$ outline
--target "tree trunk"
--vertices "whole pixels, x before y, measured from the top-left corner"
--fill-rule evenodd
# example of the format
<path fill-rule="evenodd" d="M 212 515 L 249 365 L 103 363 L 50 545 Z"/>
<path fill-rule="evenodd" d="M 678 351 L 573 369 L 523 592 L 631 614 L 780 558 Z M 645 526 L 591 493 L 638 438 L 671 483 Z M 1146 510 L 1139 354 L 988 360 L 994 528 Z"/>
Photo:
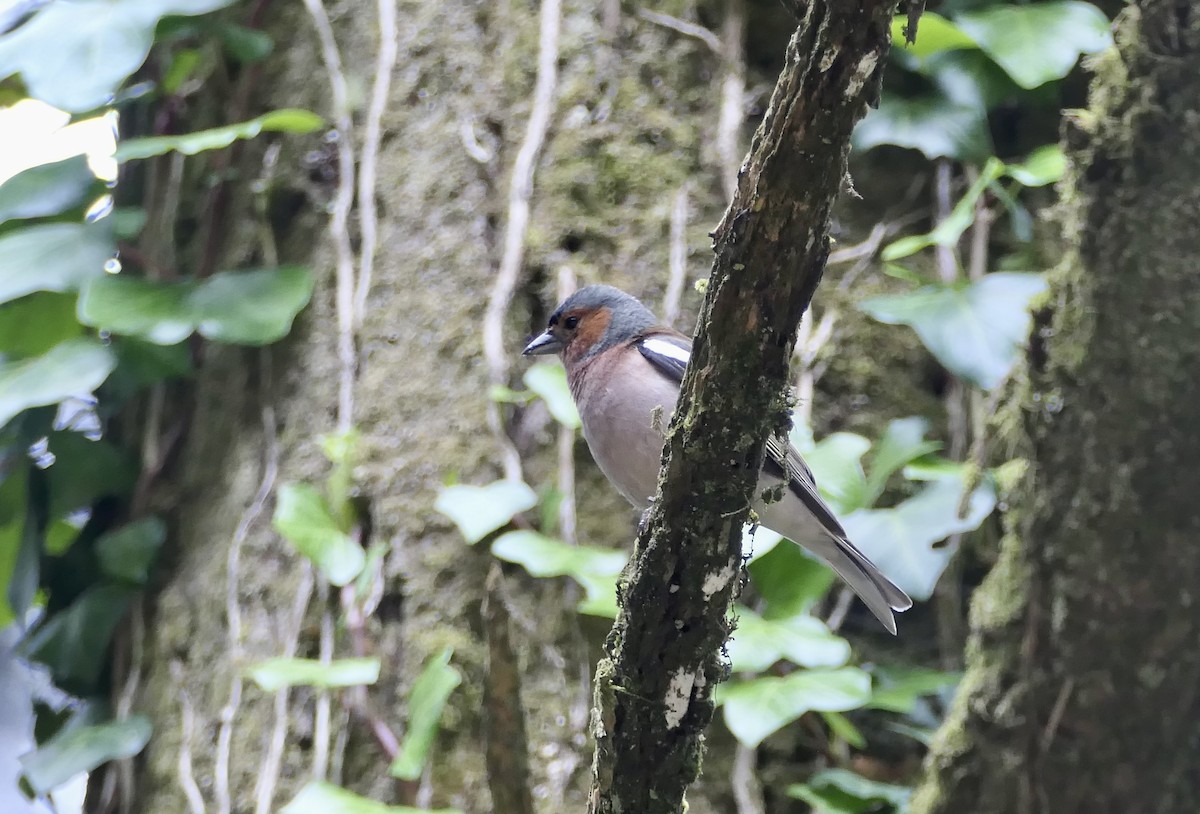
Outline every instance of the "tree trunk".
<path fill-rule="evenodd" d="M 1036 319 L 1026 378 L 1001 421 L 1020 435 L 1029 475 L 1009 502 L 1015 509 L 999 563 L 974 599 L 968 669 L 951 717 L 935 741 L 926 779 L 912 802 L 912 814 L 1126 812 L 1192 813 L 1200 809 L 1200 621 L 1195 607 L 1200 575 L 1200 523 L 1195 470 L 1200 454 L 1200 251 L 1194 230 L 1200 208 L 1200 3 L 1143 0 L 1123 13 L 1117 27 L 1117 48 L 1097 59 L 1090 110 L 1074 113 L 1065 134 L 1070 164 L 1061 210 L 1068 255 L 1053 276 L 1052 292 Z"/>

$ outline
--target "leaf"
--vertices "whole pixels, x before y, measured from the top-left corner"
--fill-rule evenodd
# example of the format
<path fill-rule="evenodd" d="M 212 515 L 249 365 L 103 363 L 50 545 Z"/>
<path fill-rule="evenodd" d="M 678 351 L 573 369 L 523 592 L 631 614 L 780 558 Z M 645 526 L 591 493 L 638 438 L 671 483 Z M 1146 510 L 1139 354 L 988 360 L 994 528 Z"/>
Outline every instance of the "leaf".
<path fill-rule="evenodd" d="M 909 325 L 944 367 L 974 385 L 989 390 L 1000 384 L 1009 373 L 1027 339 L 1031 321 L 1029 310 L 1031 300 L 1046 289 L 1046 283 L 1040 275 L 998 272 L 971 283 L 948 286 L 927 286 L 908 293 L 871 298 L 860 303 L 858 308 L 883 323 Z"/>
<path fill-rule="evenodd" d="M 907 44 L 904 33 L 907 23 L 903 17 L 894 17 L 892 24 L 892 36 L 893 48 L 903 54 L 908 54 L 919 59 L 947 51 L 966 49 L 975 49 L 979 47 L 973 39 L 944 17 L 933 12 L 923 11 L 921 16 L 915 43 Z"/>
<path fill-rule="evenodd" d="M 1024 162 L 1006 165 L 1005 173 L 1026 187 L 1038 187 L 1059 181 L 1064 174 L 1067 164 L 1065 155 L 1060 145 L 1050 143 L 1031 152 Z"/>
<path fill-rule="evenodd" d="M 866 479 L 864 508 L 873 507 L 885 489 L 888 481 L 894 473 L 913 461 L 941 448 L 941 443 L 923 438 L 929 427 L 929 421 L 920 416 L 890 421 L 883 436 L 875 446 L 870 459 L 869 473 Z"/>
<path fill-rule="evenodd" d="M 867 483 L 861 460 L 871 447 L 870 441 L 862 436 L 846 432 L 838 432 L 826 437 L 805 454 L 805 459 L 812 470 L 819 490 L 841 512 L 847 513 L 864 506 Z"/>
<path fill-rule="evenodd" d="M 150 568 L 166 538 L 166 525 L 158 516 L 149 516 L 133 522 L 101 536 L 96 543 L 96 551 L 101 568 L 107 576 L 143 586 L 148 580 Z"/>
<path fill-rule="evenodd" d="M 760 559 L 753 562 L 748 566 L 755 589 L 767 604 L 763 617 L 770 619 L 787 618 L 808 611 L 827 593 L 835 578 L 831 569 L 814 558 L 809 556 L 797 545 L 789 543 L 774 548 Z"/>
<path fill-rule="evenodd" d="M 38 749 L 20 756 L 24 776 L 36 794 L 44 796 L 81 773 L 90 772 L 108 761 L 131 757 L 139 753 L 149 741 L 153 730 L 150 720 L 142 715 L 134 715 L 124 720 L 86 726 L 66 727 Z"/>
<path fill-rule="evenodd" d="M 609 619 L 616 619 L 619 609 L 617 603 L 617 590 L 618 576 L 579 575 L 578 579 L 585 591 L 585 597 L 576 607 L 577 613 Z"/>
<path fill-rule="evenodd" d="M 861 510 L 844 518 L 843 523 L 850 538 L 883 572 L 915 600 L 928 599 L 954 551 L 952 546 L 934 547 L 952 534 L 974 531 L 995 508 L 996 496 L 990 483 L 981 484 L 971 495 L 966 516 L 959 519 L 958 509 L 964 486 L 962 475 L 931 482 L 915 496 L 890 509 Z"/>
<path fill-rule="evenodd" d="M 86 279 L 104 276 L 104 265 L 115 255 L 115 244 L 107 228 L 100 224 L 49 223 L 30 226 L 3 234 L 0 238 L 0 304 L 36 291 L 74 292 Z"/>
<path fill-rule="evenodd" d="M 384 804 L 356 794 L 345 789 L 323 781 L 310 781 L 285 807 L 280 810 L 280 814 L 462 814 L 458 809 L 439 809 L 435 810 Z"/>
<path fill-rule="evenodd" d="M 532 365 L 527 369 L 523 377 L 524 384 L 545 402 L 552 416 L 561 424 L 572 429 L 578 429 L 582 423 L 568 385 L 565 369 L 559 363 L 546 361 Z"/>
<path fill-rule="evenodd" d="M 210 129 L 172 136 L 156 136 L 123 140 L 118 145 L 115 158 L 120 162 L 147 158 L 175 151 L 187 155 L 228 147 L 236 140 L 253 138 L 265 131 L 283 132 L 301 134 L 311 133 L 324 125 L 324 120 L 316 114 L 302 109 L 282 109 L 270 112 L 251 120 Z"/>
<path fill-rule="evenodd" d="M 0 356 L 13 357 L 25 357 L 43 354 L 62 341 L 80 336 L 83 330 L 75 319 L 75 296 L 50 292 L 37 292 L 0 305 Z"/>
<path fill-rule="evenodd" d="M 537 577 L 570 576 L 614 576 L 620 573 L 628 558 L 627 552 L 581 545 L 574 546 L 529 530 L 518 530 L 505 533 L 496 539 L 492 546 L 492 553 L 500 559 L 521 565 L 532 575 Z"/>
<path fill-rule="evenodd" d="M 304 556 L 313 562 L 329 582 L 340 587 L 354 580 L 362 570 L 365 563 L 365 551 L 337 523 L 324 499 L 312 485 L 301 483 L 286 483 L 279 487 L 273 521 L 275 528 Z"/>
<path fill-rule="evenodd" d="M 262 61 L 274 51 L 274 42 L 270 35 L 263 31 L 225 22 L 217 23 L 216 32 L 226 52 L 237 61 L 243 64 L 247 64 Z"/>
<path fill-rule="evenodd" d="M 346 658 L 323 662 L 319 660 L 281 657 L 261 661 L 247 668 L 246 675 L 264 691 L 271 692 L 294 686 L 310 686 L 327 689 L 368 685 L 373 685 L 378 681 L 381 670 L 381 661 L 378 657 Z"/>
<path fill-rule="evenodd" d="M 867 745 L 867 740 L 860 730 L 843 714 L 836 712 L 821 712 L 820 715 L 835 737 L 842 739 L 850 746 L 856 749 L 864 749 Z"/>
<path fill-rule="evenodd" d="M 121 84 L 143 64 L 153 42 L 155 27 L 160 17 L 170 14 L 189 15 L 203 14 L 230 4 L 231 0 L 107 0 L 103 2 L 68 2 L 61 0 L 43 6 L 30 20 L 0 38 L 0 79 L 19 72 L 31 96 L 72 113 L 91 111 L 109 102 Z"/>
<path fill-rule="evenodd" d="M 10 220 L 53 216 L 79 205 L 97 181 L 89 167 L 85 156 L 78 155 L 63 160 L 34 167 L 21 172 L 0 184 L 0 223 Z"/>
<path fill-rule="evenodd" d="M 430 658 L 415 682 L 408 698 L 408 723 L 407 732 L 398 754 L 389 767 L 389 775 L 404 780 L 417 780 L 420 776 L 437 733 L 443 709 L 452 692 L 461 682 L 461 673 L 449 663 L 453 652 L 451 648 L 446 648 Z"/>
<path fill-rule="evenodd" d="M 95 691 L 106 662 L 107 647 L 117 624 L 124 616 L 129 603 L 135 592 L 133 588 L 103 583 L 86 590 L 66 609 L 50 617 L 25 640 L 21 649 L 30 659 L 40 662 L 48 667 L 57 686 L 76 695 L 87 695 Z"/>
<path fill-rule="evenodd" d="M 952 246 L 958 243 L 964 233 L 975 221 L 975 210 L 977 201 L 990 184 L 1000 177 L 1004 171 L 1004 164 L 992 156 L 985 164 L 979 175 L 957 203 L 949 215 L 930 232 L 922 235 L 910 236 L 895 241 L 884 249 L 881 255 L 882 259 L 889 262 L 907 257 L 929 246 Z"/>
<path fill-rule="evenodd" d="M 902 714 L 911 714 L 919 698 L 929 695 L 937 694 L 956 687 L 962 677 L 961 673 L 914 668 L 901 670 L 893 668 L 888 670 L 881 670 L 876 673 L 876 686 L 868 704 L 868 708 L 885 710 Z"/>
<path fill-rule="evenodd" d="M 841 667 L 850 657 L 850 645 L 846 640 L 834 634 L 819 620 L 807 614 L 800 614 L 787 618 L 767 620 L 747 608 L 740 606 L 736 608 L 737 625 L 727 645 L 727 652 L 734 672 L 761 672 L 783 659 L 804 667 Z"/>
<path fill-rule="evenodd" d="M 934 90 L 920 96 L 909 98 L 886 94 L 882 98 L 878 107 L 870 110 L 854 130 L 853 143 L 855 149 L 864 150 L 887 144 L 919 150 L 929 159 L 946 157 L 975 162 L 981 161 L 992 152 L 992 144 L 987 125 L 986 110 L 978 106 L 955 101 L 941 91 Z"/>
<path fill-rule="evenodd" d="M 194 331 L 211 340 L 236 344 L 263 345 L 277 341 L 288 334 L 295 316 L 309 303 L 314 281 L 306 268 L 286 265 L 279 268 L 217 273 L 202 281 L 163 283 L 121 275 L 96 278 L 83 288 L 78 305 L 78 319 L 87 325 L 120 334 L 136 336 L 161 345 L 174 345 L 186 338 Z"/>
<path fill-rule="evenodd" d="M 444 487 L 440 492 L 434 505 L 435 510 L 447 517 L 456 525 L 468 543 L 473 544 L 509 522 L 518 513 L 533 508 L 537 502 L 537 496 L 529 486 L 522 482 L 499 480 L 486 486 L 456 485 Z"/>
<path fill-rule="evenodd" d="M 1101 10 L 1090 3 L 1079 0 L 1060 0 L 1019 6 L 999 5 L 959 15 L 956 19 L 957 26 L 970 37 L 1023 88 L 1030 89 L 1066 76 L 1082 54 L 1095 53 L 1112 45 L 1109 21 Z"/>
<path fill-rule="evenodd" d="M 799 670 L 785 677 L 767 677 L 735 682 L 718 686 L 716 694 L 718 702 L 722 704 L 725 723 L 740 743 L 751 748 L 757 747 L 765 738 L 810 711 L 845 711 L 862 707 L 870 698 L 870 679 L 867 673 L 851 666 L 832 670 Z"/>
<path fill-rule="evenodd" d="M 805 784 L 788 785 L 787 796 L 803 800 L 819 812 L 835 812 L 839 814 L 856 814 L 877 808 L 877 803 L 881 801 L 896 809 L 904 809 L 913 790 L 908 787 L 872 780 L 845 769 L 827 769 L 816 772 Z"/>
<path fill-rule="evenodd" d="M 103 382 L 115 365 L 115 358 L 111 351 L 95 340 L 79 338 L 62 342 L 40 356 L 0 365 L 0 426 L 4 425 L 23 410 L 33 407 L 55 404 L 67 397 L 91 392 Z"/>

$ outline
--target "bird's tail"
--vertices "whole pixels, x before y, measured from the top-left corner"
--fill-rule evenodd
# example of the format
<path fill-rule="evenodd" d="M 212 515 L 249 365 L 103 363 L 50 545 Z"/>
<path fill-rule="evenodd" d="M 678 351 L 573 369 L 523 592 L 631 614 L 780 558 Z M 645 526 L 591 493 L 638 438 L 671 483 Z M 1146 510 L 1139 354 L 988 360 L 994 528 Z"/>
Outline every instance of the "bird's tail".
<path fill-rule="evenodd" d="M 861 551 L 848 540 L 826 537 L 827 545 L 814 545 L 810 543 L 806 546 L 828 564 L 841 577 L 881 623 L 894 635 L 898 631 L 892 611 L 903 611 L 912 607 L 912 600 L 874 565 Z"/>

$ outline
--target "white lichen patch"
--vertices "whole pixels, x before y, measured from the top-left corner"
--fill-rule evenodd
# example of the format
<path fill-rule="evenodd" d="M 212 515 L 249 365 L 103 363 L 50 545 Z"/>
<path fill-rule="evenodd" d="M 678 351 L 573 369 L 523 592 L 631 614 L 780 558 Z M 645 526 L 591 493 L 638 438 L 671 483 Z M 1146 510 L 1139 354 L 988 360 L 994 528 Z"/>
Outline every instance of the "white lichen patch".
<path fill-rule="evenodd" d="M 706 601 L 710 599 L 716 594 L 728 586 L 737 573 L 737 568 L 732 564 L 727 564 L 724 568 L 719 571 L 708 574 L 705 578 L 702 588 L 703 593 Z"/>
<path fill-rule="evenodd" d="M 665 717 L 668 730 L 679 726 L 689 707 L 693 688 L 696 684 L 697 678 L 697 673 L 688 671 L 680 667 L 671 678 L 664 701 L 666 709 Z"/>
<path fill-rule="evenodd" d="M 879 52 L 873 51 L 863 56 L 856 67 L 847 85 L 847 97 L 856 97 L 870 78 L 874 75 L 879 59 Z"/>

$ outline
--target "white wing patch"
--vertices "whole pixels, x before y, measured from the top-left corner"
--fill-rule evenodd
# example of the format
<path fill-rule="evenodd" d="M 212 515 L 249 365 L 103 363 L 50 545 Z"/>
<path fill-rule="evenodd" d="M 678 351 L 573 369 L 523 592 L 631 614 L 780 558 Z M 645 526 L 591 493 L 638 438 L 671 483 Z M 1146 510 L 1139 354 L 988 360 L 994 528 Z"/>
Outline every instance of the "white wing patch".
<path fill-rule="evenodd" d="M 672 343 L 655 337 L 643 339 L 642 344 L 649 352 L 672 359 L 684 365 L 688 364 L 690 357 L 690 351 Z"/>

